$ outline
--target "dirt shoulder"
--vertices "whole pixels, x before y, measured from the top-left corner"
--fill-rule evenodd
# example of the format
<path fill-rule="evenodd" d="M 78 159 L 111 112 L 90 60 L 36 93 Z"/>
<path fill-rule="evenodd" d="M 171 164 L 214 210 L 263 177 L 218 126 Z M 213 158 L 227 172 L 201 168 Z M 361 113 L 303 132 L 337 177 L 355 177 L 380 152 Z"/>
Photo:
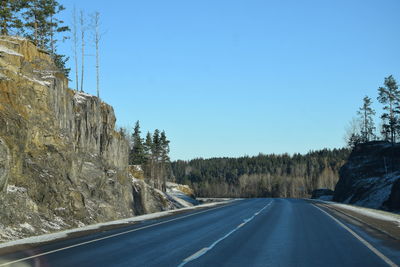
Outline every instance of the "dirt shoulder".
<path fill-rule="evenodd" d="M 346 218 L 357 222 L 357 224 L 364 224 L 374 229 L 383 233 L 396 240 L 400 240 L 400 215 L 379 210 L 376 210 L 336 203 L 309 200 L 314 204 L 318 206 L 329 210 L 341 217 L 345 216 Z"/>

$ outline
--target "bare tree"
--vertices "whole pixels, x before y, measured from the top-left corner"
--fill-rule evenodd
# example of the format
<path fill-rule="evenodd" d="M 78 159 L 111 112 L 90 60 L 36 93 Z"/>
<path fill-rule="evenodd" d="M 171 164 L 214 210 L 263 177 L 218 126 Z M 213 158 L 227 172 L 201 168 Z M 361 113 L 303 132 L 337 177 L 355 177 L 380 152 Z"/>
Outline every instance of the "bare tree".
<path fill-rule="evenodd" d="M 362 139 L 361 135 L 362 129 L 362 125 L 359 119 L 355 117 L 353 117 L 351 121 L 348 124 L 345 130 L 344 140 L 349 148 L 353 148 L 356 145 L 362 142 L 361 138 Z"/>
<path fill-rule="evenodd" d="M 100 81 L 99 70 L 100 70 L 99 63 L 99 44 L 101 37 L 99 30 L 100 26 L 100 13 L 96 11 L 93 15 L 92 19 L 93 21 L 94 40 L 95 44 L 96 52 L 96 79 L 97 97 L 99 98 L 100 85 Z"/>
<path fill-rule="evenodd" d="M 81 85 L 80 89 L 82 93 L 83 92 L 84 76 L 84 68 L 85 44 L 85 35 L 86 27 L 84 17 L 84 13 L 82 9 L 80 12 L 80 21 L 81 39 L 81 53 L 82 51 L 81 60 Z"/>
<path fill-rule="evenodd" d="M 78 63 L 78 58 L 77 54 L 78 46 L 77 25 L 76 8 L 74 6 L 73 11 L 72 33 L 73 37 L 73 49 L 74 55 L 75 71 L 76 89 L 77 92 L 79 88 Z"/>

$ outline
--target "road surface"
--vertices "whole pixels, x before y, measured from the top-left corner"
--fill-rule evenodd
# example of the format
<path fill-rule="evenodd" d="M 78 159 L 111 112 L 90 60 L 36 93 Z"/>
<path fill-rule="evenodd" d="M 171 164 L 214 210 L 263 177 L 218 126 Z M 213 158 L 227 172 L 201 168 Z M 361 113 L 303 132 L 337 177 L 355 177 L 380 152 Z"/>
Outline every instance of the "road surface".
<path fill-rule="evenodd" d="M 26 251 L 0 256 L 1 262 L 17 261 L 14 266 L 189 266 L 387 266 L 400 264 L 400 251 L 397 242 L 389 242 L 372 237 L 357 226 L 352 225 L 341 219 L 337 220 L 328 213 L 305 200 L 293 199 L 247 199 L 210 209 L 186 213 L 81 237 L 57 242 Z"/>

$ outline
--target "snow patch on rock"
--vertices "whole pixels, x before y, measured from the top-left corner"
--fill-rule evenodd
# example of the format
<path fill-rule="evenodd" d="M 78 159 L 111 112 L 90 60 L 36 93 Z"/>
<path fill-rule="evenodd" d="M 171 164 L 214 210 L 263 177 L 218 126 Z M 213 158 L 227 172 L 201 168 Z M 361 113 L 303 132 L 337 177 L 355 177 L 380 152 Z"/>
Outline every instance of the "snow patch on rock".
<path fill-rule="evenodd" d="M 51 82 L 38 80 L 39 79 L 29 77 L 25 75 L 22 75 L 22 77 L 32 82 L 39 84 L 43 86 L 50 86 L 51 84 Z"/>
<path fill-rule="evenodd" d="M 18 187 L 14 185 L 7 185 L 7 193 L 23 193 L 27 192 L 27 189 L 23 187 Z"/>
<path fill-rule="evenodd" d="M 0 45 L 0 53 L 5 53 L 10 55 L 22 57 L 23 55 L 19 53 L 17 53 L 17 52 L 2 45 Z"/>
<path fill-rule="evenodd" d="M 95 96 L 82 92 L 75 92 L 74 99 L 75 102 L 79 104 L 85 103 L 88 99 L 88 98 L 92 98 Z"/>

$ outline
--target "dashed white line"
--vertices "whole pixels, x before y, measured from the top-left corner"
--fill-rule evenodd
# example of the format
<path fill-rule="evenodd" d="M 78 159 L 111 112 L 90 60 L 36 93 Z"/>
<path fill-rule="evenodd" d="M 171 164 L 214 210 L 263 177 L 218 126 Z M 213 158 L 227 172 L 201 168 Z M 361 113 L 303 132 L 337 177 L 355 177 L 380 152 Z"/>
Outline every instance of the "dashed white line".
<path fill-rule="evenodd" d="M 207 249 L 208 248 L 204 248 L 200 250 L 192 255 L 185 259 L 183 260 L 186 262 L 190 261 L 201 256 Z"/>
<path fill-rule="evenodd" d="M 181 267 L 190 262 L 197 259 L 205 254 L 212 249 L 220 242 L 228 237 L 242 227 L 247 223 L 254 219 L 256 216 L 273 203 L 273 199 L 268 204 L 258 211 L 251 217 L 246 219 L 244 219 L 243 223 L 239 224 L 238 226 L 222 237 L 217 240 L 209 246 L 201 249 L 190 256 L 183 260 L 181 264 L 178 265 L 178 267 Z"/>
<path fill-rule="evenodd" d="M 312 205 L 324 213 L 331 218 L 343 228 L 346 230 L 369 249 L 386 263 L 390 266 L 399 266 L 393 262 L 378 250 L 374 247 L 367 241 L 361 237 L 356 233 L 344 224 L 321 208 L 315 205 Z"/>
<path fill-rule="evenodd" d="M 178 220 L 196 215 L 207 212 L 225 207 L 226 207 L 226 205 L 222 205 L 224 206 L 221 206 L 209 209 L 195 213 L 180 217 L 165 221 L 153 224 L 138 228 L 118 233 L 103 237 L 84 242 L 65 247 L 64 247 L 46 252 L 15 260 L 0 264 L 0 267 L 5 266 L 7 266 L 16 263 L 21 262 L 35 258 L 50 254 L 61 251 L 80 246 L 92 243 L 103 240 L 122 235 L 148 228 L 159 225 Z"/>
<path fill-rule="evenodd" d="M 239 228 L 245 225 L 245 223 L 240 223 L 242 224 L 238 225 L 238 229 Z"/>

